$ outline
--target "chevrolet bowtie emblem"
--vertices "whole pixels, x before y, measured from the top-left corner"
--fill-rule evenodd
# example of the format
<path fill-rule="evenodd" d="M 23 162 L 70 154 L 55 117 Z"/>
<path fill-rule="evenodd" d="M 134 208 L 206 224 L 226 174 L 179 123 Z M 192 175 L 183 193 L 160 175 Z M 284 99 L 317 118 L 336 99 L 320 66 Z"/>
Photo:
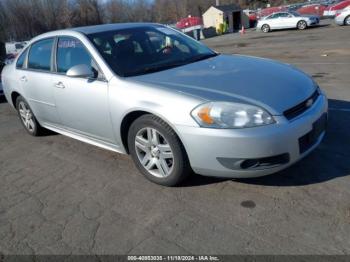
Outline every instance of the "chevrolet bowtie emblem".
<path fill-rule="evenodd" d="M 307 99 L 306 106 L 307 107 L 311 107 L 314 101 L 312 100 L 314 99 L 309 99 L 308 101 Z"/>

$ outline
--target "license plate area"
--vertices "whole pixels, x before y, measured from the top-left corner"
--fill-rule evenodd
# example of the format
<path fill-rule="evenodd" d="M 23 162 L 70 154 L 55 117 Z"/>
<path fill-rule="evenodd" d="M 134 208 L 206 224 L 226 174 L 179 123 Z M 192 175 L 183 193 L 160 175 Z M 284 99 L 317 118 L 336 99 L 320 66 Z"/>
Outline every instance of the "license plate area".
<path fill-rule="evenodd" d="M 328 119 L 327 113 L 324 113 L 318 120 L 313 123 L 313 126 L 311 131 L 303 136 L 299 138 L 299 148 L 300 154 L 304 153 L 305 152 L 313 146 L 318 140 L 318 139 L 322 133 L 326 130 L 327 122 L 327 117 Z"/>

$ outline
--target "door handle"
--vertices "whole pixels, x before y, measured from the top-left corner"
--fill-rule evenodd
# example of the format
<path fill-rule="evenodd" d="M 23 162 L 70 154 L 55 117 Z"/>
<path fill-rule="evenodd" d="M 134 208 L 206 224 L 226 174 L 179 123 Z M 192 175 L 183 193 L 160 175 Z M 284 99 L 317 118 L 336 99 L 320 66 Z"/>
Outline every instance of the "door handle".
<path fill-rule="evenodd" d="M 22 76 L 20 79 L 20 81 L 25 82 L 27 82 L 27 80 L 26 76 Z"/>
<path fill-rule="evenodd" d="M 63 83 L 61 82 L 59 82 L 55 84 L 56 89 L 57 88 L 64 89 L 65 87 Z"/>

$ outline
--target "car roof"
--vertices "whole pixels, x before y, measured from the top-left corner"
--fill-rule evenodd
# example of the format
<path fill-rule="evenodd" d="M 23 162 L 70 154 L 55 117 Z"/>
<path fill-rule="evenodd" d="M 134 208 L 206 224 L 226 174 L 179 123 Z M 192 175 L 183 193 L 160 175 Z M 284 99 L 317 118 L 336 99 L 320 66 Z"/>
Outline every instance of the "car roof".
<path fill-rule="evenodd" d="M 114 24 L 106 24 L 89 26 L 70 28 L 53 31 L 47 32 L 37 36 L 33 38 L 28 42 L 28 46 L 32 44 L 34 42 L 45 38 L 49 38 L 64 35 L 68 35 L 78 37 L 79 34 L 87 35 L 92 34 L 109 31 L 120 30 L 125 29 L 145 27 L 164 27 L 164 25 L 155 23 L 116 23 Z"/>
<path fill-rule="evenodd" d="M 87 35 L 89 34 L 93 34 L 108 31 L 118 30 L 125 29 L 135 28 L 145 26 L 162 26 L 164 25 L 153 23 L 117 23 L 113 24 L 106 24 L 89 26 L 79 27 L 67 29 L 69 30 L 76 31 Z"/>

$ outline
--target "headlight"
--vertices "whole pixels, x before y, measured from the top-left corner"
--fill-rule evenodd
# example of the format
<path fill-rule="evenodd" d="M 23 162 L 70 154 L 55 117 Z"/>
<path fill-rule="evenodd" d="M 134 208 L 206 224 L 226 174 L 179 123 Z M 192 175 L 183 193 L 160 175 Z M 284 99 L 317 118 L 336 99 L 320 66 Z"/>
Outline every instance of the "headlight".
<path fill-rule="evenodd" d="M 200 126 L 204 127 L 215 128 L 243 128 L 261 126 L 271 124 L 276 122 L 271 115 L 263 109 L 259 107 L 251 105 L 246 104 L 223 102 L 210 102 L 201 105 L 195 108 L 191 113 L 192 116 Z"/>

